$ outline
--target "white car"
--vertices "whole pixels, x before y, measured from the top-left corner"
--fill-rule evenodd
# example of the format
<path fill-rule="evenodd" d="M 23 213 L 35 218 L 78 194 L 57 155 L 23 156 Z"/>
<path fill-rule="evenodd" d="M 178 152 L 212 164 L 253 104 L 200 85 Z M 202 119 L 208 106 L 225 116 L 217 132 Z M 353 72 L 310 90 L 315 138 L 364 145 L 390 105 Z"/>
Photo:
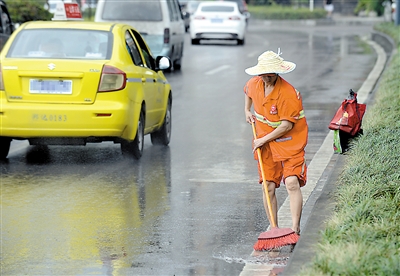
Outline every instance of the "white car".
<path fill-rule="evenodd" d="M 168 56 L 172 62 L 174 70 L 180 70 L 182 62 L 184 45 L 185 30 L 185 26 L 179 5 L 178 0 L 145 0 L 98 0 L 95 16 L 95 22 L 117 22 L 127 24 L 132 26 L 139 31 L 152 51 L 153 56 Z"/>
<path fill-rule="evenodd" d="M 245 43 L 246 17 L 239 10 L 237 3 L 233 2 L 228 2 L 216 1 L 214 2 L 201 2 L 197 9 L 191 17 L 190 32 L 191 40 L 192 44 L 199 44 L 201 40 L 236 40 L 240 46 Z"/>

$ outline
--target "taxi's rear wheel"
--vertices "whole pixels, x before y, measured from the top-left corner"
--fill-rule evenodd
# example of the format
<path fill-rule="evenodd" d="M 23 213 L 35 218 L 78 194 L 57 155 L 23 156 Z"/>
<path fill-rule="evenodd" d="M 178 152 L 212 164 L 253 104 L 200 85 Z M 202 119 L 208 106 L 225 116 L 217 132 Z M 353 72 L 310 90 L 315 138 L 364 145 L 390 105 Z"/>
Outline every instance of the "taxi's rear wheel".
<path fill-rule="evenodd" d="M 169 99 L 167 105 L 167 107 L 165 115 L 164 122 L 161 128 L 155 132 L 151 133 L 150 135 L 152 144 L 156 144 L 167 145 L 170 143 L 172 120 L 171 121 L 172 116 L 171 109 L 172 104 L 171 99 Z"/>
<path fill-rule="evenodd" d="M 122 153 L 128 155 L 132 156 L 136 159 L 140 159 L 143 153 L 144 139 L 144 116 L 142 112 L 141 111 L 140 116 L 138 123 L 136 136 L 134 140 L 132 142 L 126 141 L 121 142 L 121 149 Z"/>
<path fill-rule="evenodd" d="M 7 156 L 9 152 L 11 141 L 11 139 L 7 137 L 0 137 L 0 159 L 5 159 Z"/>

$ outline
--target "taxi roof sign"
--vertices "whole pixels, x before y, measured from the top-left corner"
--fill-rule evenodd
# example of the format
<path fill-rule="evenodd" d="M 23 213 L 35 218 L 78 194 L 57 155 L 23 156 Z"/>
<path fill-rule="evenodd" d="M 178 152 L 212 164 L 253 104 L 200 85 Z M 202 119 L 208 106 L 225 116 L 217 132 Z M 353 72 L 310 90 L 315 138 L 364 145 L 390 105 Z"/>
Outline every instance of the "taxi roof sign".
<path fill-rule="evenodd" d="M 59 2 L 56 7 L 56 10 L 52 19 L 53 20 L 83 20 L 82 17 L 81 10 L 80 12 L 79 5 L 75 2 L 76 3 L 71 3 Z"/>

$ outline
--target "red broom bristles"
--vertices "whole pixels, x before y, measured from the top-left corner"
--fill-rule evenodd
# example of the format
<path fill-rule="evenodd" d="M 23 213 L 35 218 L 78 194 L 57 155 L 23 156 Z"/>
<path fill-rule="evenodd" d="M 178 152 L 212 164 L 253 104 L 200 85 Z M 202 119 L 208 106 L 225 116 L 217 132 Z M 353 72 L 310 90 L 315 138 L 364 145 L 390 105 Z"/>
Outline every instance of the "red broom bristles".
<path fill-rule="evenodd" d="M 260 238 L 258 240 L 255 244 L 253 249 L 257 251 L 270 250 L 288 245 L 296 244 L 297 243 L 299 239 L 299 235 L 294 232 L 290 234 L 285 236 L 273 238 L 264 239 Z"/>

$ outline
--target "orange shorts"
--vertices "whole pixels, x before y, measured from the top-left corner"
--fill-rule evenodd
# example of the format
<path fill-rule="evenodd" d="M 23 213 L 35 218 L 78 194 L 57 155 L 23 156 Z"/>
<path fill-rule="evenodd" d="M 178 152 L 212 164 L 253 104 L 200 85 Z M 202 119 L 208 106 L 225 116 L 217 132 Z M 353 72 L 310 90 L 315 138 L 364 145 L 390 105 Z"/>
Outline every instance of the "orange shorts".
<path fill-rule="evenodd" d="M 282 180 L 284 182 L 287 177 L 292 176 L 297 176 L 301 187 L 305 186 L 307 178 L 307 168 L 305 158 L 303 152 L 289 159 L 277 162 L 273 161 L 272 154 L 268 144 L 261 147 L 261 153 L 263 165 L 264 172 L 266 180 L 267 181 L 276 183 L 276 188 L 279 188 Z M 259 179 L 259 183 L 262 184 L 262 176 L 259 164 L 258 165 Z M 255 159 L 258 160 L 257 152 L 255 154 Z"/>

